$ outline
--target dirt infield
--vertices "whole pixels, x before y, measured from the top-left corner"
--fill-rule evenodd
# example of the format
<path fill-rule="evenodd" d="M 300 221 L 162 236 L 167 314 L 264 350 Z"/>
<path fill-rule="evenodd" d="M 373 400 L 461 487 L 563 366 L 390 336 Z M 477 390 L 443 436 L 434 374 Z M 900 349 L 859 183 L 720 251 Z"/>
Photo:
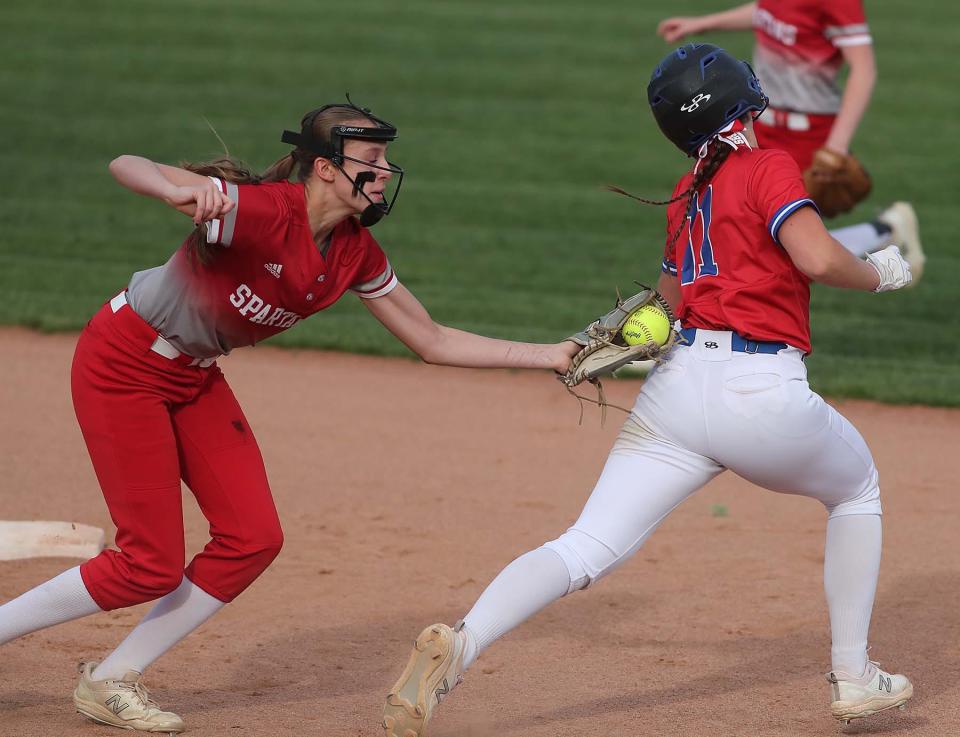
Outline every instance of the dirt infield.
<path fill-rule="evenodd" d="M 262 446 L 288 541 L 278 560 L 252 588 L 153 667 L 145 680 L 163 706 L 183 714 L 192 735 L 376 736 L 383 695 L 403 667 L 411 640 L 426 623 L 462 617 L 487 582 L 513 557 L 558 535 L 577 517 L 621 422 L 615 412 L 602 430 L 592 410 L 578 428 L 576 403 L 545 373 L 460 371 L 369 357 L 256 348 L 221 362 Z M 430 737 L 678 735 L 684 737 L 829 735 L 842 732 L 828 714 L 829 639 L 821 578 L 825 514 L 818 502 L 768 493 L 726 474 L 676 511 L 630 563 L 592 589 L 561 601 L 490 648 L 438 714 Z M 960 448 L 960 411 L 843 402 L 839 406 L 869 441 L 880 468 L 885 511 L 885 552 L 872 632 L 872 657 L 911 676 L 917 694 L 908 711 L 883 714 L 847 728 L 846 734 L 902 734 L 935 737 L 960 734 L 960 499 L 954 455 Z M 69 367 L 75 338 L 3 329 L 0 519 L 61 519 L 112 528 L 69 403 Z M 77 661 L 103 657 L 148 608 L 99 615 L 34 634 L 0 648 L 0 737 L 113 736 L 121 732 L 87 722 L 71 711 Z M 0 602 L 75 564 L 62 558 L 0 563 Z M 206 541 L 206 524 L 188 492 L 184 495 L 188 553 Z M 609 383 L 610 401 L 629 405 L 640 384 L 633 380 Z"/>

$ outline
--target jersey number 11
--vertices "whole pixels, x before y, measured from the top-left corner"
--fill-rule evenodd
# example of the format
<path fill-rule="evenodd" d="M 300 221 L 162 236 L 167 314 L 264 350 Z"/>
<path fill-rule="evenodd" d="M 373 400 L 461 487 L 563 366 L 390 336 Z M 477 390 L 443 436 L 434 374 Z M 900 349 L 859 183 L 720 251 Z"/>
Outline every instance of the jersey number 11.
<path fill-rule="evenodd" d="M 717 276 L 718 267 L 714 259 L 713 247 L 710 237 L 711 208 L 713 189 L 713 185 L 708 185 L 702 199 L 695 192 L 687 216 L 687 240 L 681 272 L 681 285 L 689 285 L 702 276 Z"/>

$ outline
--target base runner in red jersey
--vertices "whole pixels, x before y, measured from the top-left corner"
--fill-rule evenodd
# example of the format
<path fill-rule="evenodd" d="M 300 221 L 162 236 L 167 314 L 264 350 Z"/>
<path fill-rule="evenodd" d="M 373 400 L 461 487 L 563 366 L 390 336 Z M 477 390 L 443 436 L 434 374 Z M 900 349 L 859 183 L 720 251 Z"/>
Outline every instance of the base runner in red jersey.
<path fill-rule="evenodd" d="M 753 66 L 771 103 L 755 122 L 753 131 L 762 148 L 787 150 L 803 172 L 809 170 L 815 154 L 820 148 L 844 156 L 849 155 L 857 129 L 869 105 L 877 76 L 872 39 L 862 0 L 759 0 L 705 15 L 669 17 L 658 24 L 657 32 L 670 44 L 688 37 L 719 30 L 753 30 L 755 42 Z M 911 266 L 914 283 L 922 276 L 925 260 L 916 214 L 909 202 L 893 202 L 872 221 L 835 229 L 831 234 L 856 256 L 863 256 L 895 243 Z M 843 87 L 839 85 L 840 72 L 845 64 L 849 70 Z"/>
<path fill-rule="evenodd" d="M 72 370 L 72 389 L 77 418 L 117 531 L 115 547 L 0 606 L 0 644 L 33 631 L 93 613 L 155 601 L 150 613 L 103 662 L 84 664 L 73 700 L 77 711 L 98 722 L 127 729 L 175 733 L 185 728 L 179 715 L 160 710 L 139 679 L 151 663 L 247 588 L 280 553 L 283 535 L 256 438 L 218 365 L 218 357 L 286 330 L 352 291 L 388 330 L 429 363 L 473 367 L 541 368 L 564 372 L 578 346 L 571 342 L 541 345 L 486 338 L 438 324 L 400 281 L 369 228 L 393 210 L 404 170 L 386 160 L 388 144 L 398 136 L 394 126 L 349 102 L 320 107 L 304 116 L 298 131 L 285 131 L 281 139 L 293 147 L 266 172 L 257 176 L 229 157 L 206 164 L 171 167 L 134 156 L 119 156 L 109 167 L 115 179 L 130 190 L 160 200 L 193 219 L 195 229 L 167 263 L 138 273 L 94 316 L 79 338 Z M 185 558 L 180 482 L 187 484 L 210 523 L 211 539 L 188 563 Z"/>
<path fill-rule="evenodd" d="M 808 386 L 803 358 L 810 350 L 808 282 L 876 292 L 907 286 L 910 268 L 894 245 L 861 261 L 830 236 L 803 187 L 796 162 L 784 152 L 763 150 L 753 131 L 754 120 L 768 102 L 750 66 L 713 45 L 688 45 L 675 50 L 657 65 L 648 86 L 648 103 L 664 135 L 694 162 L 668 202 L 668 208 L 666 249 L 657 288 L 681 318 L 681 338 L 644 384 L 579 518 L 562 535 L 508 563 L 456 626 L 434 624 L 421 631 L 405 669 L 385 700 L 383 723 L 387 737 L 420 737 L 433 713 L 487 646 L 557 599 L 588 587 L 630 559 L 671 511 L 722 472 L 732 472 L 770 491 L 809 497 L 823 505 L 826 521 L 824 580 L 831 630 L 831 714 L 845 722 L 906 704 L 914 689 L 906 676 L 886 672 L 867 659 L 868 635 L 881 554 L 881 512 L 879 478 L 870 450 L 856 429 Z M 612 678 L 606 663 L 577 663 L 586 678 Z"/>

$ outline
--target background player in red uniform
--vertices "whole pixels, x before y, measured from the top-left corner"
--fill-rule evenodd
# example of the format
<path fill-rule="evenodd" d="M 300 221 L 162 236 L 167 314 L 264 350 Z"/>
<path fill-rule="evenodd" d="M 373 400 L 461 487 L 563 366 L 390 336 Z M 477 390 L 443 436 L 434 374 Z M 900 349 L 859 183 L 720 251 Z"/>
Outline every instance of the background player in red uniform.
<path fill-rule="evenodd" d="M 717 30 L 743 30 L 753 28 L 755 38 L 754 67 L 771 104 L 753 126 L 761 147 L 785 149 L 795 158 L 802 172 L 808 168 L 816 150 L 823 148 L 847 154 L 871 98 L 877 75 L 872 40 L 861 0 L 761 0 L 703 16 L 667 18 L 659 23 L 657 33 L 671 44 L 690 36 Z M 915 211 L 908 202 L 895 202 L 873 221 L 832 230 L 832 235 L 858 257 L 896 242 L 910 264 L 914 282 L 921 277 L 925 261 Z M 843 63 L 850 69 L 842 94 L 836 81 Z"/>
<path fill-rule="evenodd" d="M 536 345 L 486 338 L 435 323 L 415 297 L 397 279 L 389 261 L 367 228 L 392 209 L 400 183 L 388 203 L 385 192 L 392 178 L 402 178 L 402 170 L 386 161 L 387 144 L 397 136 L 394 126 L 351 104 L 336 104 L 307 113 L 298 132 L 284 132 L 283 140 L 296 147 L 259 177 L 229 159 L 185 169 L 156 164 L 140 157 L 122 156 L 109 165 L 114 177 L 128 189 L 163 201 L 193 218 L 197 229 L 165 265 L 134 274 L 128 286 L 93 317 L 79 339 L 71 376 L 76 413 L 117 532 L 117 550 L 109 550 L 0 607 L 0 644 L 42 628 L 90 614 L 160 599 L 143 621 L 103 662 L 85 664 L 73 699 L 79 712 L 105 724 L 157 732 L 182 732 L 183 720 L 152 702 L 139 680 L 145 668 L 249 586 L 277 555 L 282 545 L 282 532 L 256 440 L 215 359 L 237 347 L 251 345 L 332 304 L 348 290 L 358 294 L 376 318 L 427 362 L 446 365 L 566 370 L 575 344 Z M 211 541 L 185 568 L 180 478 L 190 487 L 210 524 Z"/>
<path fill-rule="evenodd" d="M 845 721 L 904 704 L 913 692 L 907 677 L 888 674 L 867 659 L 867 637 L 879 569 L 881 533 L 878 475 L 869 450 L 854 426 L 808 388 L 803 356 L 811 350 L 808 313 L 809 281 L 868 291 L 894 290 L 910 283 L 909 267 L 893 245 L 860 261 L 829 236 L 804 188 L 796 162 L 783 151 L 758 148 L 752 119 L 767 102 L 749 66 L 712 45 L 681 47 L 657 65 L 647 90 L 651 108 L 665 136 L 697 162 L 679 184 L 668 213 L 667 244 L 658 290 L 676 307 L 685 341 L 677 344 L 647 379 L 577 522 L 560 537 L 514 560 L 495 578 L 458 626 L 432 625 L 420 633 L 407 666 L 386 700 L 383 723 L 388 737 L 419 737 L 435 708 L 488 645 L 555 600 L 592 584 L 628 559 L 674 508 L 726 468 L 768 490 L 817 498 L 828 511 L 824 579 L 832 632 L 832 714 Z"/>

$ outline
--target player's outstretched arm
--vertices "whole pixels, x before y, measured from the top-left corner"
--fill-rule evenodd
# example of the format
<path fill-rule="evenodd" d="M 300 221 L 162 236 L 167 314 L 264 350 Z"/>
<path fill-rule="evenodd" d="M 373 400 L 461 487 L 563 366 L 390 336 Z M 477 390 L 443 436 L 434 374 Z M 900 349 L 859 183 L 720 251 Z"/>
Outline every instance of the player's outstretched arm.
<path fill-rule="evenodd" d="M 798 269 L 814 281 L 834 287 L 856 289 L 867 291 L 887 291 L 907 286 L 912 280 L 908 264 L 900 255 L 897 246 L 891 246 L 867 257 L 867 262 L 855 257 L 830 235 L 816 211 L 808 207 L 804 207 L 791 215 L 781 226 L 778 235 L 781 243 Z"/>
<path fill-rule="evenodd" d="M 756 6 L 756 2 L 750 2 L 721 12 L 699 16 L 670 17 L 659 22 L 656 33 L 669 43 L 677 43 L 689 36 L 716 30 L 745 30 L 751 28 L 753 16 Z"/>
<path fill-rule="evenodd" d="M 161 200 L 190 217 L 197 223 L 222 217 L 234 207 L 234 203 L 208 177 L 176 167 L 156 163 L 146 158 L 130 155 L 123 155 L 110 162 L 109 171 L 119 183 L 134 192 Z"/>
<path fill-rule="evenodd" d="M 877 77 L 875 59 L 872 45 L 868 44 L 841 47 L 842 54 L 849 67 L 849 73 L 844 89 L 840 109 L 826 141 L 823 147 L 843 153 L 848 153 L 854 136 L 870 102 Z"/>
<path fill-rule="evenodd" d="M 412 293 L 400 284 L 385 296 L 362 300 L 372 314 L 392 333 L 426 363 L 473 368 L 535 368 L 552 369 L 561 373 L 567 370 L 572 356 L 580 347 L 568 340 L 557 344 L 534 344 L 489 338 L 436 323 Z"/>

